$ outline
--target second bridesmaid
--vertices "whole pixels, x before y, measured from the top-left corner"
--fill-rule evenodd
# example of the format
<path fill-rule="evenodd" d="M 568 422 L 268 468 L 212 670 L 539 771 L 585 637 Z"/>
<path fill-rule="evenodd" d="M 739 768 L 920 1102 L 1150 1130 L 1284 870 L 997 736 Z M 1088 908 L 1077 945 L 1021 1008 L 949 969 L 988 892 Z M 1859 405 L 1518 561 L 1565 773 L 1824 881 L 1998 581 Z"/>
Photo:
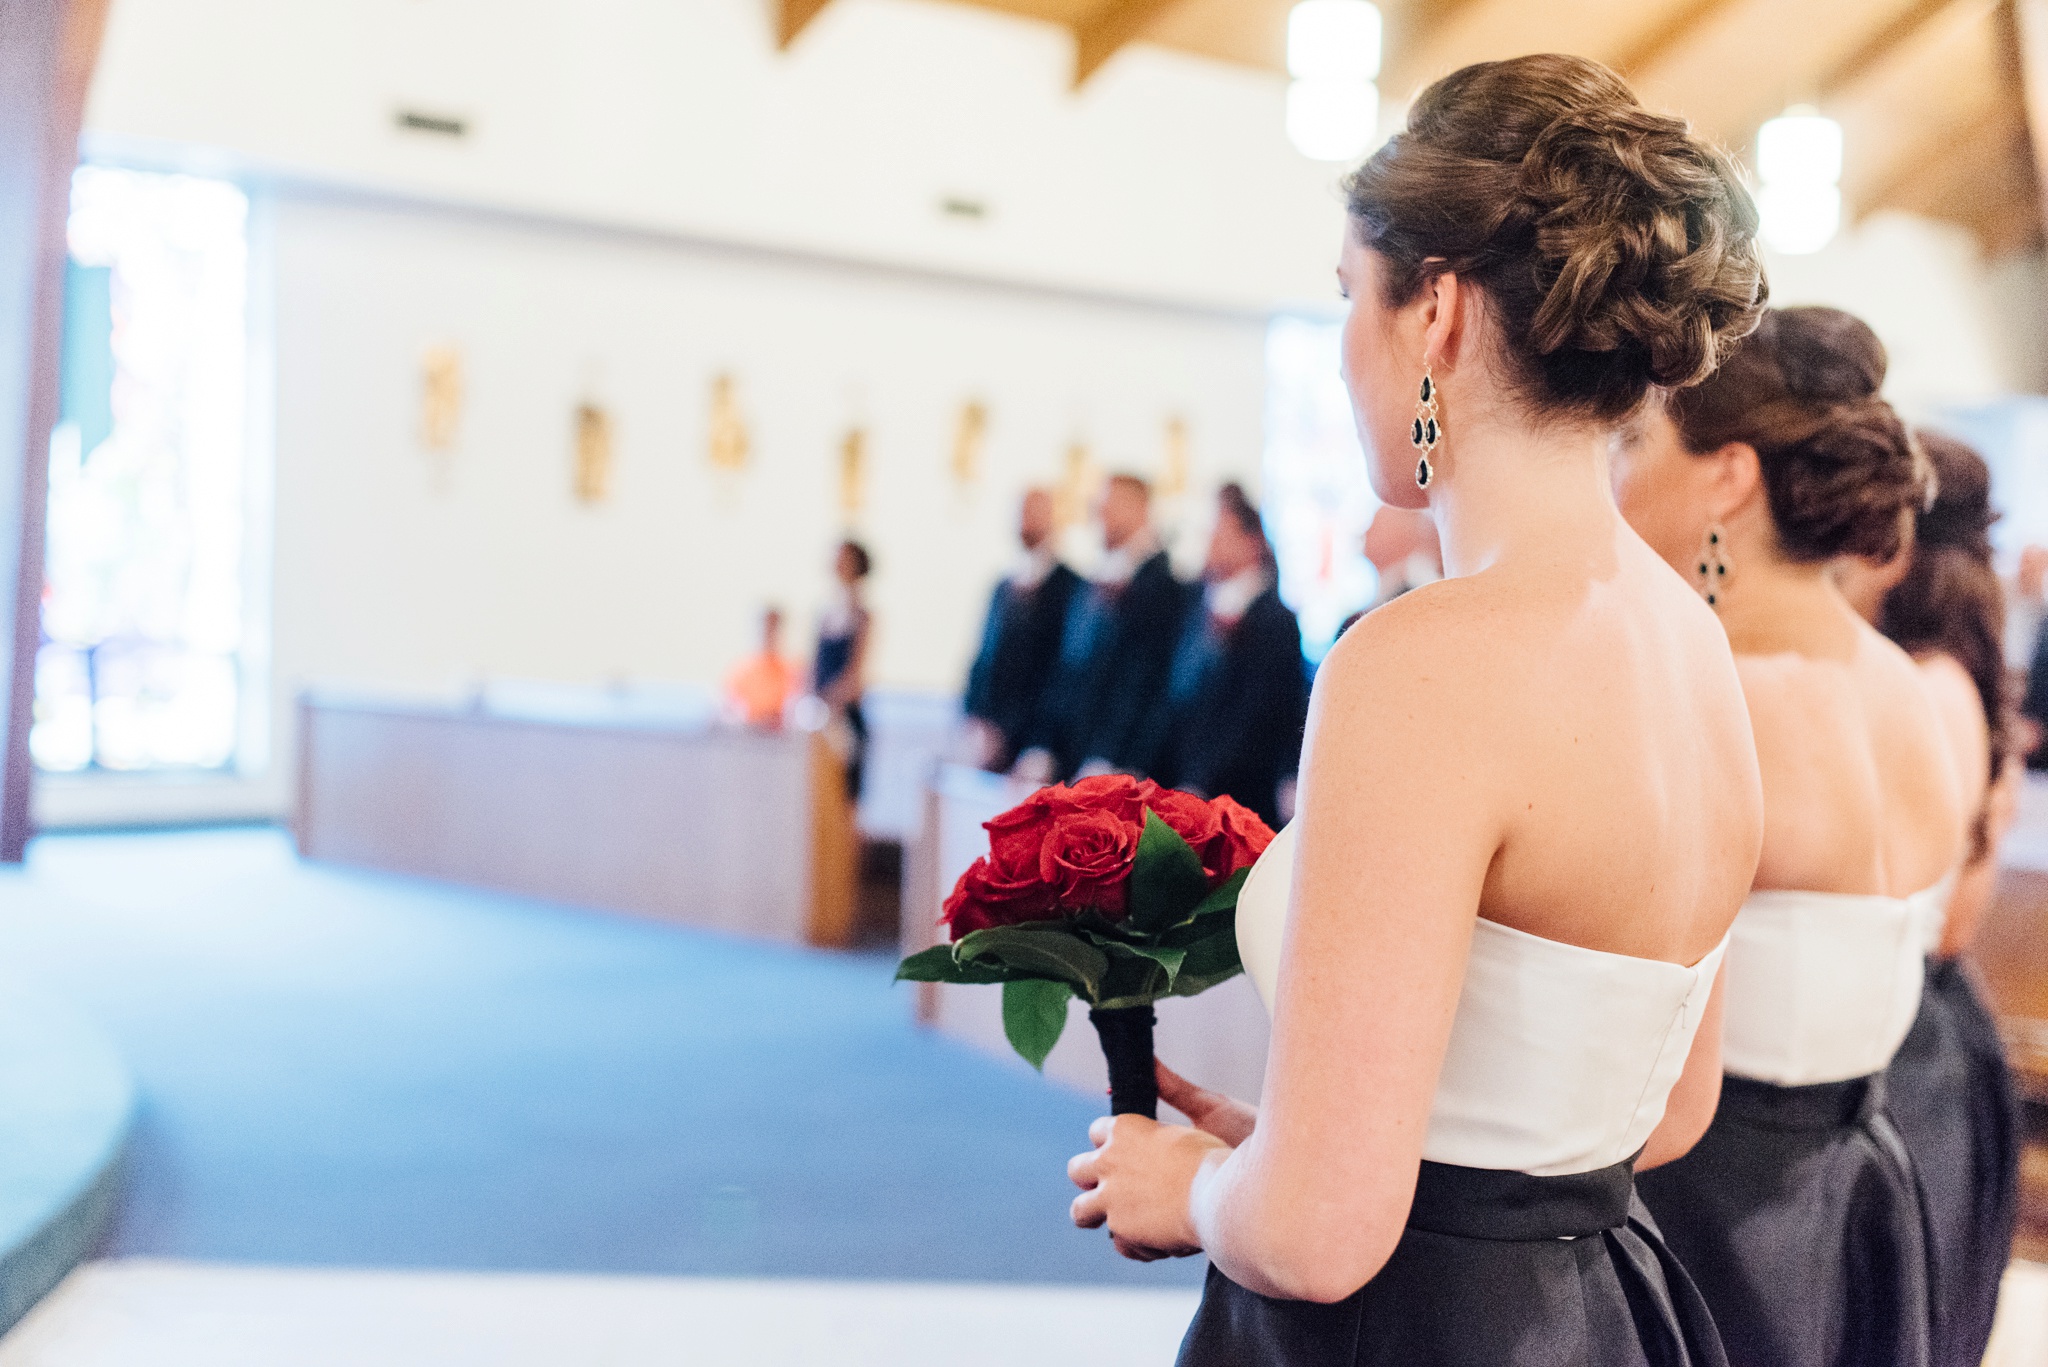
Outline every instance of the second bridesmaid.
<path fill-rule="evenodd" d="M 1883 1106 L 1883 1075 L 1914 1020 L 1922 988 L 1923 929 L 1931 907 L 1945 902 L 1966 843 L 1963 802 L 1938 714 L 1914 662 L 1855 613 L 1827 571 L 1840 556 L 1888 560 L 1898 554 L 1930 486 L 1923 456 L 1879 391 L 1887 361 L 1868 327 L 1836 309 L 1774 310 L 1711 378 L 1643 419 L 1617 455 L 1617 487 L 1624 514 L 1715 606 L 1734 650 L 1756 738 L 1764 792 L 1765 840 L 1753 890 L 1736 920 L 1726 962 L 1725 1077 L 1717 1118 L 1693 1152 L 1638 1179 L 1641 1195 L 1706 1298 L 1732 1361 L 1745 1367 L 1918 1367 L 1929 1360 L 1927 1264 L 1915 1174 Z"/>

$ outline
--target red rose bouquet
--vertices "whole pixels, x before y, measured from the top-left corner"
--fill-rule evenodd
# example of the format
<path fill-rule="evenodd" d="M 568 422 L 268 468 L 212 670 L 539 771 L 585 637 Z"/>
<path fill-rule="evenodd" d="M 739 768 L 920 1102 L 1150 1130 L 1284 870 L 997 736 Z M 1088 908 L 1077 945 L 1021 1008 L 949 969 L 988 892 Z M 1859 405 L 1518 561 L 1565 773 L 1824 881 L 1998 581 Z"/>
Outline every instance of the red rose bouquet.
<path fill-rule="evenodd" d="M 1153 1115 L 1157 1101 L 1152 1059 L 1153 1004 L 1165 996 L 1192 996 L 1241 972 L 1234 927 L 1237 896 L 1250 867 L 1274 836 L 1259 817 L 1226 796 L 1209 801 L 1118 774 L 1043 789 L 986 824 L 991 849 L 965 872 L 944 905 L 951 941 L 903 960 L 898 980 L 1002 985 L 1005 1034 L 1023 1058 L 1040 1068 L 1063 1031 L 1070 996 L 1086 999 L 1110 1068 L 1112 1112 Z"/>

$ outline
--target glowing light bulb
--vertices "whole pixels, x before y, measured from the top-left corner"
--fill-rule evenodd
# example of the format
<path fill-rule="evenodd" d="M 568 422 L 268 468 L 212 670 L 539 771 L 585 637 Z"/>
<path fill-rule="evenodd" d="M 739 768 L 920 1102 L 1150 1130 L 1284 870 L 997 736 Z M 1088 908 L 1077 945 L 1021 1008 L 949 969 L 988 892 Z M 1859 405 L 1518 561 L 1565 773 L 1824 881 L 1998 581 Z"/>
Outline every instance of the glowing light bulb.
<path fill-rule="evenodd" d="M 1382 19 L 1378 7 L 1367 0 L 1302 0 L 1289 12 L 1287 56 L 1289 75 L 1302 80 L 1330 79 L 1351 82 L 1372 82 L 1379 74 L 1382 57 Z"/>
<path fill-rule="evenodd" d="M 1367 0 L 1302 0 L 1290 11 L 1288 25 L 1288 67 L 1293 79 L 1287 94 L 1286 129 L 1289 139 L 1302 154 L 1315 160 L 1350 161 L 1371 148 L 1377 128 L 1379 96 L 1374 82 L 1382 61 L 1382 23 L 1379 8 Z"/>
<path fill-rule="evenodd" d="M 1765 184 L 1781 183 L 1838 184 L 1843 170 L 1843 129 L 1837 121 L 1805 108 L 1797 107 L 1765 123 L 1758 131 L 1756 145 L 1758 175 Z"/>
<path fill-rule="evenodd" d="M 1286 133 L 1299 153 L 1314 160 L 1340 162 L 1351 161 L 1363 155 L 1371 147 L 1376 131 L 1379 93 L 1372 83 L 1319 79 L 1294 80 L 1287 92 Z"/>
<path fill-rule="evenodd" d="M 1756 167 L 1761 184 L 1757 196 L 1763 238 L 1771 247 L 1785 254 L 1808 254 L 1824 248 L 1839 231 L 1841 219 L 1840 179 L 1843 167 L 1843 132 L 1839 123 L 1807 107 L 1795 107 L 1760 127 L 1756 141 Z"/>

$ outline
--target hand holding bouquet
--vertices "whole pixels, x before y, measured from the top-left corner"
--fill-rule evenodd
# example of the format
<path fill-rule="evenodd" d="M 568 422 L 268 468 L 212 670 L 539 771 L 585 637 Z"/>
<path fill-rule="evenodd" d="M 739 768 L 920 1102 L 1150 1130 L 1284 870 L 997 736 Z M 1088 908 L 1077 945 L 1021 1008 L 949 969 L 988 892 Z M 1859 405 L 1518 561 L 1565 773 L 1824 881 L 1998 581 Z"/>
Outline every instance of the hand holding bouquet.
<path fill-rule="evenodd" d="M 987 824 L 991 849 L 963 874 L 943 909 L 952 942 L 909 956 L 898 969 L 898 980 L 1004 985 L 1004 1028 L 1013 1048 L 1039 1068 L 1063 1031 L 1070 996 L 1087 1000 L 1110 1067 L 1113 1113 L 1155 1114 L 1157 1098 L 1152 1055 L 1153 1003 L 1166 996 L 1192 996 L 1241 972 L 1234 929 L 1236 898 L 1250 867 L 1274 836 L 1262 820 L 1227 796 L 1209 801 L 1122 775 L 1107 775 L 1042 789 Z"/>

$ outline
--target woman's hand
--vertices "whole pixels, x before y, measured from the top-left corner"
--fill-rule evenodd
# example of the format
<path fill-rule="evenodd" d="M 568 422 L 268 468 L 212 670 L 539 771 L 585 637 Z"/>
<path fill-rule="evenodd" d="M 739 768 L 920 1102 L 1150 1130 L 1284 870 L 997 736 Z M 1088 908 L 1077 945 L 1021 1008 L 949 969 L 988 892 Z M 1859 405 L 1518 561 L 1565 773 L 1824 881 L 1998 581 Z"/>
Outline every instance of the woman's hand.
<path fill-rule="evenodd" d="M 1256 1108 L 1229 1096 L 1202 1088 L 1155 1060 L 1155 1068 L 1159 1098 L 1187 1116 L 1196 1128 L 1214 1136 L 1233 1148 L 1244 1144 L 1253 1133 L 1257 1118 Z"/>
<path fill-rule="evenodd" d="M 1204 1166 L 1222 1161 L 1232 1149 L 1215 1136 L 1193 1128 L 1163 1124 L 1137 1115 L 1098 1118 L 1088 1131 L 1096 1150 L 1075 1156 L 1068 1165 L 1069 1176 L 1082 1191 L 1070 1208 L 1076 1226 L 1089 1230 L 1108 1224 L 1117 1252 L 1140 1262 L 1201 1252 L 1189 1208 L 1189 1192 Z"/>

